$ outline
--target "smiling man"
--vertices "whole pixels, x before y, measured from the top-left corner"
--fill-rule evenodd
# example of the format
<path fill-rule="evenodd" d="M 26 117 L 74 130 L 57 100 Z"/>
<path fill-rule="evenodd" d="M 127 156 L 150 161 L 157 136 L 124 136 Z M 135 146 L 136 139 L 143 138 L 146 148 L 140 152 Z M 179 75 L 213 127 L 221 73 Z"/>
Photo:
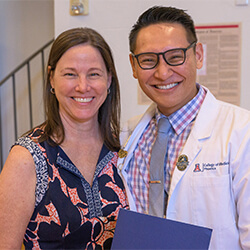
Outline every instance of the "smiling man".
<path fill-rule="evenodd" d="M 171 7 L 165 7 L 155 6 L 144 12 L 139 18 L 130 33 L 130 60 L 134 76 L 138 81 L 141 88 L 153 103 L 143 115 L 129 120 L 123 130 L 122 139 L 124 147 L 118 163 L 121 175 L 125 181 L 131 209 L 143 213 L 211 228 L 213 232 L 209 249 L 233 249 L 250 248 L 250 218 L 248 214 L 250 210 L 250 153 L 250 112 L 239 107 L 217 100 L 208 89 L 196 82 L 196 71 L 202 67 L 203 61 L 203 49 L 202 44 L 198 42 L 192 18 L 183 10 Z M 164 127 L 170 128 L 164 132 Z M 160 134 L 166 134 L 164 138 Z"/>

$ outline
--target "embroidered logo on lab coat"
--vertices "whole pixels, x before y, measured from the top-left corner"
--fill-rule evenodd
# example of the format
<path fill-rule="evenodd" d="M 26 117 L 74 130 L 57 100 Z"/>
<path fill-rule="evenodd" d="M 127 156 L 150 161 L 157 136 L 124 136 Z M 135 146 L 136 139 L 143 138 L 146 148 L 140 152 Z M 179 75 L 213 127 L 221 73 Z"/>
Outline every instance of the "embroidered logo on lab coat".
<path fill-rule="evenodd" d="M 199 164 L 195 164 L 195 167 L 194 172 L 202 172 L 201 167 L 200 169 L 200 164 L 198 163 Z"/>
<path fill-rule="evenodd" d="M 216 167 L 229 165 L 229 162 L 224 161 L 226 162 L 210 163 L 204 163 L 200 164 L 200 163 L 195 164 L 195 168 L 194 168 L 193 172 L 204 172 L 206 170 L 208 171 L 215 170 L 218 168 Z"/>

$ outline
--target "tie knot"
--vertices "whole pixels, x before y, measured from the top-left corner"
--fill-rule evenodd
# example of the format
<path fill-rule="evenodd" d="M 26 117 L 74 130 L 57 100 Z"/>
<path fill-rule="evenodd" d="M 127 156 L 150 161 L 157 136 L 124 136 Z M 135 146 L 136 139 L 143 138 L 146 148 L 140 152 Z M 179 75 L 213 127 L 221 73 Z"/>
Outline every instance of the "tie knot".
<path fill-rule="evenodd" d="M 158 123 L 158 132 L 161 133 L 166 133 L 164 134 L 168 133 L 169 129 L 170 131 L 171 125 L 168 119 L 168 118 L 163 117 L 163 118 L 160 119 Z"/>

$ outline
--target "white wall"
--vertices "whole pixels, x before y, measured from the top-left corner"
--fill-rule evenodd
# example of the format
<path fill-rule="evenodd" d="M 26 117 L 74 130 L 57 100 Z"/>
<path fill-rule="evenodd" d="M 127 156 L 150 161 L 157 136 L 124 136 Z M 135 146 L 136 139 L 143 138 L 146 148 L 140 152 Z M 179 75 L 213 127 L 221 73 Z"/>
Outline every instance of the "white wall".
<path fill-rule="evenodd" d="M 22 62 L 54 37 L 54 4 L 53 0 L 0 0 L 0 8 L 1 12 L 0 17 L 0 81 Z M 13 106 L 12 93 L 12 82 L 10 81 L 0 87 L 0 106 L 2 118 L 3 160 L 5 160 L 9 151 L 10 147 L 15 141 L 14 134 Z M 27 79 L 26 75 L 27 69 L 22 70 L 24 71 L 19 72 L 16 81 L 16 87 L 18 114 L 18 137 L 29 129 L 29 123 L 28 96 L 27 93 Z M 42 81 L 41 60 L 36 59 L 31 62 L 32 101 L 35 106 L 33 112 L 33 120 L 35 126 L 44 120 L 42 96 L 42 89 L 43 85 Z"/>
<path fill-rule="evenodd" d="M 1 80 L 25 59 L 28 57 L 47 42 L 54 37 L 54 4 L 53 0 L 0 0 L 0 8 L 1 12 L 0 17 L 0 32 L 1 36 L 0 41 L 0 80 Z"/>
<path fill-rule="evenodd" d="M 207 24 L 212 24 L 234 22 L 242 22 L 242 55 L 241 100 L 241 106 L 250 110 L 250 100 L 249 96 L 250 92 L 249 76 L 249 69 L 250 51 L 249 47 L 250 41 L 250 36 L 249 32 L 250 26 L 250 6 L 235 6 L 235 0 L 143 0 L 89 0 L 89 16 L 69 16 L 69 0 L 55 0 L 55 32 L 56 36 L 63 31 L 70 28 L 83 26 L 87 26 L 95 29 L 101 33 L 109 44 L 113 51 L 121 86 L 122 108 L 122 122 L 130 117 L 139 114 L 145 110 L 147 106 L 141 106 L 137 105 L 137 81 L 132 76 L 128 58 L 129 51 L 128 42 L 128 35 L 131 28 L 140 14 L 149 7 L 155 5 L 167 5 L 186 9 L 195 21 L 196 25 Z"/>

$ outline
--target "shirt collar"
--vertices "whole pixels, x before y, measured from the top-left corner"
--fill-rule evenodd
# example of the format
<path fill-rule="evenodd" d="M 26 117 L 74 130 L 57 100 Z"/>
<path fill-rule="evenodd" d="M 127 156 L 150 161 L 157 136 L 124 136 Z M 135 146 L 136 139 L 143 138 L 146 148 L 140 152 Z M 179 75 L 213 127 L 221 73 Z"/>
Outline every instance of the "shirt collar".
<path fill-rule="evenodd" d="M 201 106 L 206 95 L 206 91 L 199 83 L 196 84 L 198 91 L 197 95 L 194 98 L 181 108 L 169 116 L 168 118 L 172 126 L 172 127 L 177 135 L 181 134 L 184 129 L 195 119 Z M 158 124 L 159 119 L 166 116 L 161 113 L 157 108 L 155 113 L 156 123 Z"/>

